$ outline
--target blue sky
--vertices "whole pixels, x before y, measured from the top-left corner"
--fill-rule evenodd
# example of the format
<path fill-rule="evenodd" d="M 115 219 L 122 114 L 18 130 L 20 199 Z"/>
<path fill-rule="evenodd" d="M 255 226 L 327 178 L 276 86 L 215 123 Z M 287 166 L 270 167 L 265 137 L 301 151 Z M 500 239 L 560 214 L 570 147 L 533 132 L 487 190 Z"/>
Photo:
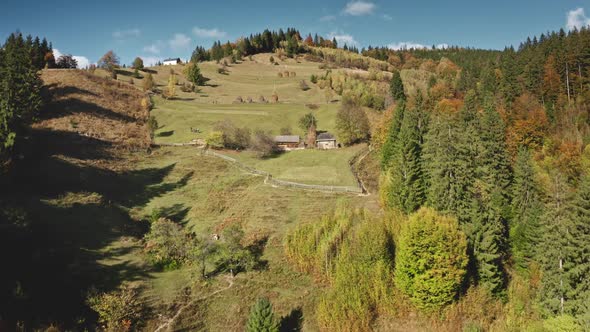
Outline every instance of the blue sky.
<path fill-rule="evenodd" d="M 142 56 L 147 63 L 168 57 L 188 58 L 196 45 L 210 46 L 214 40 L 234 40 L 242 36 L 268 28 L 272 29 L 296 27 L 304 34 L 310 32 L 336 38 L 342 43 L 354 44 L 360 47 L 371 45 L 388 45 L 395 48 L 404 45 L 456 45 L 500 49 L 507 45 L 517 45 L 528 36 L 538 35 L 546 31 L 590 24 L 590 1 L 558 0 L 501 0 L 489 1 L 459 0 L 455 1 L 413 0 L 311 1 L 307 0 L 287 1 L 150 1 L 121 0 L 85 1 L 25 1 L 3 0 L 0 6 L 0 39 L 4 40 L 9 34 L 17 29 L 26 34 L 45 36 L 60 53 L 69 53 L 77 56 L 81 63 L 94 63 L 107 51 L 112 49 L 119 55 L 123 63 L 130 63 L 135 56 Z"/>

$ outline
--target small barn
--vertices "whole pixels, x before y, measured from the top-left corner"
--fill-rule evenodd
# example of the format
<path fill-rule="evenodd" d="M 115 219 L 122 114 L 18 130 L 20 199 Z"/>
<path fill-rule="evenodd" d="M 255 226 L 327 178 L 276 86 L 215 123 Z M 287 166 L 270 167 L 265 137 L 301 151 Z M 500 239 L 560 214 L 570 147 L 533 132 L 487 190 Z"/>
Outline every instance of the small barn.
<path fill-rule="evenodd" d="M 319 134 L 316 139 L 316 147 L 319 149 L 332 149 L 337 148 L 337 145 L 335 136 L 327 132 L 325 132 Z"/>
<path fill-rule="evenodd" d="M 168 58 L 163 61 L 163 65 L 174 65 L 181 64 L 182 62 L 180 58 Z"/>
<path fill-rule="evenodd" d="M 275 136 L 274 141 L 276 142 L 277 146 L 283 150 L 291 150 L 299 148 L 301 144 L 300 137 L 301 136 L 295 135 L 282 135 L 278 136 Z"/>

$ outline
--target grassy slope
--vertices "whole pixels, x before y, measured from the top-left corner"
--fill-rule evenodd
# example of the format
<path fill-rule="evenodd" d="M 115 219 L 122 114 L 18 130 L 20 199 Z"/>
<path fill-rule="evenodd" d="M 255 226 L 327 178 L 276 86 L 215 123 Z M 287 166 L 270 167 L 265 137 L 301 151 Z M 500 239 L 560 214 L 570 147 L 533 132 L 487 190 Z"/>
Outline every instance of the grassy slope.
<path fill-rule="evenodd" d="M 164 208 L 198 234 L 212 234 L 228 223 L 242 223 L 250 240 L 269 236 L 263 259 L 268 261 L 268 269 L 237 275 L 235 286 L 213 298 L 200 302 L 185 313 L 189 317 L 200 312 L 207 328 L 211 330 L 239 330 L 245 321 L 249 307 L 259 296 L 269 296 L 280 315 L 286 315 L 300 306 L 311 316 L 316 286 L 308 277 L 292 270 L 283 258 L 282 239 L 284 233 L 301 222 L 312 221 L 335 206 L 338 201 L 344 200 L 355 206 L 369 206 L 376 209 L 375 203 L 366 197 L 342 196 L 269 187 L 263 184 L 263 178 L 247 175 L 224 161 L 195 154 L 193 148 L 167 148 L 158 150 L 142 163 L 141 167 L 152 168 L 166 167 L 173 164 L 174 168 L 165 181 L 175 183 L 190 174 L 186 185 L 163 196 L 152 199 L 146 206 L 141 208 L 141 213 L 147 214 L 154 208 Z M 150 298 L 156 298 L 172 303 L 183 288 L 194 281 L 192 292 L 197 297 L 225 285 L 224 279 L 220 278 L 208 286 L 188 277 L 192 273 L 185 270 L 153 273 L 149 291 L 145 294 Z M 180 326 L 195 328 L 194 321 L 180 319 Z M 312 319 L 304 323 L 313 330 Z"/>
<path fill-rule="evenodd" d="M 107 291 L 127 282 L 143 285 L 142 297 L 153 310 L 146 328 L 150 330 L 158 324 L 158 314 L 171 315 L 180 303 L 206 295 L 227 285 L 226 275 L 219 275 L 204 283 L 197 278 L 198 272 L 190 266 L 171 272 L 154 271 L 142 253 L 141 236 L 146 229 L 144 221 L 154 208 L 161 209 L 166 216 L 183 224 L 198 234 L 206 235 L 217 232 L 230 223 L 242 223 L 248 241 L 269 237 L 262 259 L 268 261 L 267 268 L 238 275 L 233 287 L 188 307 L 178 320 L 176 328 L 219 330 L 239 330 L 244 324 L 249 308 L 259 296 L 269 296 L 280 315 L 286 316 L 301 306 L 304 316 L 312 317 L 318 286 L 308 277 L 292 270 L 283 257 L 282 238 L 286 232 L 301 222 L 311 222 L 343 200 L 357 207 L 367 206 L 377 212 L 378 208 L 372 197 L 343 196 L 270 187 L 263 184 L 263 179 L 249 175 L 219 159 L 199 155 L 194 148 L 161 148 L 148 155 L 143 152 L 127 152 L 125 133 L 134 136 L 136 132 L 124 130 L 136 122 L 143 126 L 145 118 L 133 120 L 132 106 L 142 95 L 130 100 L 127 107 L 110 105 L 106 93 L 116 100 L 124 100 L 126 91 L 107 82 L 85 80 L 80 72 L 58 71 L 45 75 L 47 83 L 55 83 L 54 99 L 32 131 L 25 157 L 14 169 L 10 183 L 0 186 L 0 205 L 3 211 L 22 211 L 27 223 L 1 224 L 0 245 L 3 261 L 12 268 L 4 273 L 2 286 L 21 283 L 26 296 L 18 301 L 7 295 L 0 303 L 14 309 L 14 317 L 30 322 L 29 327 L 57 321 L 63 327 L 75 328 L 79 316 L 92 320 L 83 303 L 86 291 L 92 286 Z M 90 139 L 82 128 L 113 126 L 115 134 L 98 132 Z M 304 319 L 305 330 L 317 330 L 312 319 Z M 12 294 L 12 289 L 1 288 L 2 294 Z M 70 123 L 73 116 L 79 122 L 75 128 Z M 183 296 L 189 288 L 191 296 Z"/>
<path fill-rule="evenodd" d="M 274 158 L 262 159 L 256 158 L 254 154 L 250 152 L 234 153 L 225 153 L 231 156 L 246 164 L 256 168 L 270 173 L 276 178 L 282 180 L 311 184 L 343 186 L 356 186 L 357 182 L 351 171 L 347 169 L 349 160 L 365 146 L 363 144 L 336 150 L 298 150 L 285 153 Z"/>
<path fill-rule="evenodd" d="M 292 104 L 201 104 L 188 101 L 168 101 L 159 97 L 155 97 L 156 106 L 152 113 L 158 120 L 160 128 L 157 132 L 156 142 L 167 143 L 188 142 L 196 138 L 205 138 L 212 130 L 215 123 L 228 119 L 234 122 L 237 126 L 250 128 L 252 130 L 261 129 L 278 135 L 281 128 L 290 127 L 295 134 L 303 135 L 304 133 L 297 126 L 297 122 L 303 115 L 312 111 L 303 105 Z M 335 113 L 338 106 L 322 104 L 319 109 L 313 111 L 318 120 L 320 130 L 334 132 L 335 124 Z M 200 134 L 190 132 L 190 127 L 202 130 Z"/>

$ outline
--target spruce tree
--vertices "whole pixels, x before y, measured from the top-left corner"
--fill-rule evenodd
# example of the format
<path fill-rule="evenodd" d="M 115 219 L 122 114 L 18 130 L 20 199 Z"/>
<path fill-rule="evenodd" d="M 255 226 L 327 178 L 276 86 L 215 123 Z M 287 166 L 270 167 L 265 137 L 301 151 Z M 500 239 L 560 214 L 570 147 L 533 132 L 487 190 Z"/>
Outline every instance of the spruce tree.
<path fill-rule="evenodd" d="M 395 71 L 390 82 L 390 93 L 394 100 L 398 102 L 402 102 L 406 100 L 406 96 L 404 92 L 404 86 L 399 71 Z"/>
<path fill-rule="evenodd" d="M 568 211 L 572 205 L 569 197 L 565 177 L 556 171 L 551 174 L 551 187 L 548 193 L 548 200 L 542 220 L 542 238 L 536 254 L 541 265 L 542 273 L 541 286 L 539 290 L 539 303 L 547 315 L 555 315 L 572 312 L 572 295 L 575 291 L 575 286 L 570 278 L 570 270 L 575 267 L 572 257 L 575 248 L 573 248 L 574 240 L 573 225 L 571 215 Z"/>
<path fill-rule="evenodd" d="M 590 313 L 590 231 L 590 176 L 586 175 L 582 180 L 576 194 L 571 210 L 572 214 L 571 218 L 572 222 L 572 226 L 570 230 L 572 241 L 570 245 L 572 252 L 570 260 L 572 264 L 571 269 L 567 272 L 568 278 L 571 282 L 573 286 L 573 290 L 570 296 L 571 302 L 569 306 L 571 313 L 575 316 L 588 316 Z"/>
<path fill-rule="evenodd" d="M 396 146 L 402 123 L 404 117 L 405 109 L 405 103 L 401 101 L 397 106 L 394 113 L 387 136 L 381 151 L 381 165 L 383 171 L 389 168 L 396 152 Z"/>
<path fill-rule="evenodd" d="M 16 137 L 24 127 L 35 115 L 42 105 L 41 91 L 42 83 L 32 61 L 30 50 L 26 45 L 21 33 L 13 33 L 8 38 L 0 54 L 0 153 L 6 152 L 14 145 Z"/>
<path fill-rule="evenodd" d="M 422 140 L 420 130 L 420 116 L 423 106 L 421 94 L 419 94 L 413 107 L 405 112 L 403 118 L 397 142 L 394 148 L 396 152 L 392 161 L 389 173 L 391 184 L 389 188 L 389 197 L 388 201 L 396 208 L 407 213 L 415 212 L 424 202 L 425 198 L 425 187 L 422 160 Z"/>
<path fill-rule="evenodd" d="M 540 200 L 540 193 L 535 180 L 535 172 L 532 163 L 530 152 L 526 148 L 521 148 L 518 152 L 514 170 L 514 182 L 512 186 L 511 218 L 510 229 L 510 241 L 513 258 L 517 267 L 525 270 L 534 257 L 534 249 L 539 240 L 539 233 L 540 221 L 543 206 Z"/>
<path fill-rule="evenodd" d="M 247 322 L 246 329 L 247 332 L 279 332 L 279 323 L 275 317 L 273 310 L 272 305 L 269 300 L 265 298 L 260 298 L 257 302 L 252 308 Z"/>

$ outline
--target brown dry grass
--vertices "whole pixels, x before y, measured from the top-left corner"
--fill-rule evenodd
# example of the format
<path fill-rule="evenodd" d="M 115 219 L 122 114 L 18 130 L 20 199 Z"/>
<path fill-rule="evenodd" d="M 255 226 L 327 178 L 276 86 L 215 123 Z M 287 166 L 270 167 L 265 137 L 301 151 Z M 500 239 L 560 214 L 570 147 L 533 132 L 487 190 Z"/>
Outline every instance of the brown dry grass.
<path fill-rule="evenodd" d="M 151 144 L 147 122 L 149 115 L 148 103 L 141 101 L 148 97 L 133 87 L 107 78 L 98 77 L 80 70 L 43 70 L 42 78 L 48 90 L 51 100 L 40 116 L 39 121 L 34 124 L 33 128 L 65 132 L 74 135 L 104 142 L 112 146 L 134 149 L 145 149 Z"/>

